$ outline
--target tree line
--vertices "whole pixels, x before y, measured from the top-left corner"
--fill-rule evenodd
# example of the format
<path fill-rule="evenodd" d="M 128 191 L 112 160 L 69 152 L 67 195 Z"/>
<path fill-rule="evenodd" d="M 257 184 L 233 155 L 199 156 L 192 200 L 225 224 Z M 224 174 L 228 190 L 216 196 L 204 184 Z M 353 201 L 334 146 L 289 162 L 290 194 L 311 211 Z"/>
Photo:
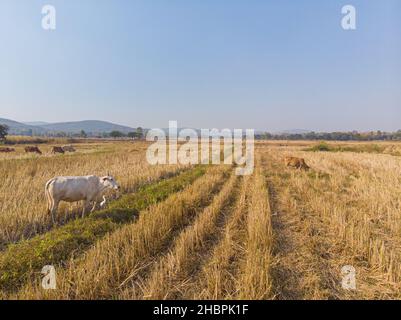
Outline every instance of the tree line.
<path fill-rule="evenodd" d="M 119 131 L 115 130 L 115 131 L 99 133 L 93 134 L 95 133 L 88 133 L 82 130 L 78 133 L 68 133 L 60 131 L 58 132 L 49 133 L 47 136 L 52 137 L 61 137 L 84 138 L 90 137 L 107 138 L 118 138 L 127 137 L 133 139 L 144 139 L 145 135 L 144 128 L 139 127 L 134 131 L 126 133 Z M 9 131 L 9 127 L 5 125 L 0 125 L 0 141 L 5 141 Z"/>
<path fill-rule="evenodd" d="M 316 140 L 339 141 L 401 141 L 401 130 L 394 132 L 386 132 L 378 131 L 364 132 L 362 133 L 357 131 L 347 132 L 319 132 L 297 133 L 292 134 L 290 133 L 276 134 L 268 133 L 268 132 L 260 134 L 255 135 L 255 138 L 261 140 Z"/>
<path fill-rule="evenodd" d="M 401 141 L 401 130 L 394 132 L 386 132 L 378 131 L 364 132 L 362 133 L 357 131 L 347 132 L 334 132 L 328 133 L 322 132 L 292 133 L 275 134 L 267 132 L 254 135 L 256 140 L 315 140 L 338 141 Z M 118 131 L 114 131 L 107 133 L 106 132 L 96 136 L 103 138 L 118 138 L 127 137 L 133 139 L 144 139 L 145 135 L 144 128 L 139 127 L 134 131 L 126 133 Z M 64 132 L 58 132 L 51 134 L 51 136 L 60 137 L 78 137 L 85 138 L 89 136 L 95 136 L 87 133 L 83 130 L 79 133 L 73 134 L 68 134 Z M 5 141 L 9 128 L 5 125 L 0 125 L 0 141 Z"/>

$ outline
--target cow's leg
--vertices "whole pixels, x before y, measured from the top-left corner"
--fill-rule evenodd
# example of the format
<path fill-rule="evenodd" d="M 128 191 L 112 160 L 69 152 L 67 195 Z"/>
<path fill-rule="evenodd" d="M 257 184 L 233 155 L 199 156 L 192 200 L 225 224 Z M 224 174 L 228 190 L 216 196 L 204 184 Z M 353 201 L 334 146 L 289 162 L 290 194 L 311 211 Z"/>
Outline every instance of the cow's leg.
<path fill-rule="evenodd" d="M 53 224 L 56 224 L 56 220 L 55 218 L 58 208 L 59 204 L 59 200 L 53 199 L 50 210 L 51 212 L 52 220 Z"/>
<path fill-rule="evenodd" d="M 97 202 L 95 199 L 94 204 L 90 212 L 92 213 L 93 212 L 96 210 Z"/>
<path fill-rule="evenodd" d="M 86 199 L 84 203 L 83 209 L 82 212 L 82 218 L 84 218 L 86 212 L 90 205 L 90 200 L 88 199 Z"/>
<path fill-rule="evenodd" d="M 97 206 L 101 199 L 99 194 L 94 194 L 96 195 L 92 195 L 91 200 L 92 198 L 94 203 L 93 206 L 90 212 L 92 213 L 93 212 L 96 210 Z"/>

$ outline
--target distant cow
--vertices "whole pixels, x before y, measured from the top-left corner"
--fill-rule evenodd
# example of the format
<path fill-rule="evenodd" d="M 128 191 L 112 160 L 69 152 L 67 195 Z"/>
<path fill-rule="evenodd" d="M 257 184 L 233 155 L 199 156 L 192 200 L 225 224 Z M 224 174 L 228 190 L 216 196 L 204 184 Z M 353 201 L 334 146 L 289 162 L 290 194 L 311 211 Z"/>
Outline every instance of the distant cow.
<path fill-rule="evenodd" d="M 7 148 L 0 148 L 0 153 L 6 153 L 15 152 L 15 149 L 6 147 Z"/>
<path fill-rule="evenodd" d="M 64 154 L 64 151 L 62 147 L 60 147 L 54 146 L 52 149 L 52 153 L 54 154 L 59 153 Z"/>
<path fill-rule="evenodd" d="M 65 151 L 63 152 L 74 152 L 76 151 L 74 147 L 71 145 L 66 145 L 61 148 Z"/>
<path fill-rule="evenodd" d="M 297 168 L 298 169 L 309 170 L 310 168 L 306 163 L 304 159 L 303 158 L 289 157 L 285 157 L 284 161 L 286 165 L 286 166 L 291 167 Z"/>
<path fill-rule="evenodd" d="M 48 214 L 51 214 L 53 223 L 55 223 L 55 213 L 57 212 L 58 206 L 60 201 L 75 202 L 83 200 L 85 201 L 82 213 L 83 218 L 91 202 L 94 202 L 91 212 L 95 210 L 97 204 L 107 189 L 119 190 L 119 185 L 112 176 L 97 177 L 93 175 L 90 176 L 60 177 L 56 177 L 48 181 L 45 186 L 45 193 L 48 203 Z M 105 205 L 105 199 L 103 196 L 103 205 Z"/>
<path fill-rule="evenodd" d="M 42 153 L 38 147 L 34 146 L 28 146 L 26 147 L 25 148 L 25 152 L 28 153 L 33 153 L 42 154 Z"/>

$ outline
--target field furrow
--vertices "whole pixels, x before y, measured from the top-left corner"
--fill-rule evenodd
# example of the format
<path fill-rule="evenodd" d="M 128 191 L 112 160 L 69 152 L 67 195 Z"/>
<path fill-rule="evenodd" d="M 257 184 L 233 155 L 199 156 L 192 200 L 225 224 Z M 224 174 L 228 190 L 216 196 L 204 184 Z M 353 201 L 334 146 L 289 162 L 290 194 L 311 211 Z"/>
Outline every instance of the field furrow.
<path fill-rule="evenodd" d="M 253 179 L 247 175 L 244 179 L 240 192 L 233 209 L 233 213 L 228 218 L 227 223 L 222 231 L 222 236 L 220 241 L 214 248 L 210 258 L 206 262 L 201 271 L 197 280 L 196 291 L 192 296 L 186 298 L 210 300 L 218 299 L 218 300 L 235 298 L 237 294 L 237 287 L 239 287 L 239 267 L 243 260 L 245 253 L 246 221 L 247 214 L 246 210 L 248 205 L 247 201 Z"/>
<path fill-rule="evenodd" d="M 213 202 L 198 215 L 192 224 L 182 231 L 175 240 L 169 253 L 156 263 L 149 277 L 142 284 L 142 288 L 140 295 L 127 293 L 119 298 L 138 299 L 178 299 L 186 297 L 191 288 L 191 282 L 196 275 L 200 265 L 219 235 L 218 232 L 220 225 L 224 223 L 226 214 L 230 214 L 231 204 L 234 200 L 237 194 L 236 189 L 239 182 L 238 176 L 232 175 L 218 195 L 214 197 Z"/>
<path fill-rule="evenodd" d="M 265 179 L 262 175 L 261 168 L 258 166 L 255 171 L 254 183 L 250 191 L 249 203 L 246 224 L 247 230 L 245 248 L 246 253 L 243 265 L 240 267 L 241 273 L 237 287 L 237 299 L 248 299 L 259 300 L 272 298 L 271 288 L 272 284 L 271 274 L 272 254 L 272 237 L 271 210 L 268 198 L 268 192 Z"/>
<path fill-rule="evenodd" d="M 304 299 L 325 299 L 334 298 L 334 278 L 331 270 L 328 266 L 328 260 L 330 253 L 326 238 L 327 234 L 325 227 L 317 216 L 303 206 L 304 198 L 290 187 L 294 184 L 300 175 L 305 176 L 303 172 L 289 172 L 277 158 L 268 156 L 263 161 L 269 189 L 269 197 L 272 214 L 273 236 L 274 246 L 273 244 L 274 263 L 271 271 L 273 280 L 273 292 L 275 299 L 285 300 Z"/>

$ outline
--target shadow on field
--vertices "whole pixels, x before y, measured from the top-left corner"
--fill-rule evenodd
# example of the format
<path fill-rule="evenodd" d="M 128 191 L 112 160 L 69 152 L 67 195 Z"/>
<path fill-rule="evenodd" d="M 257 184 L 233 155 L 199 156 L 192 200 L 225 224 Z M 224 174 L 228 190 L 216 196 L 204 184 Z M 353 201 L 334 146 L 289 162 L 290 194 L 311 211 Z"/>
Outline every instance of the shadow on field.
<path fill-rule="evenodd" d="M 273 185 L 272 181 L 268 179 L 269 200 L 272 214 L 273 240 L 273 254 L 276 260 L 272 265 L 271 273 L 273 278 L 273 293 L 276 299 L 281 300 L 298 300 L 303 298 L 302 289 L 300 286 L 299 280 L 302 276 L 302 274 L 296 270 L 296 266 L 285 263 L 284 258 L 286 256 L 296 249 L 288 230 L 291 226 L 286 222 L 283 221 L 282 216 L 287 214 L 279 209 L 277 191 Z"/>

